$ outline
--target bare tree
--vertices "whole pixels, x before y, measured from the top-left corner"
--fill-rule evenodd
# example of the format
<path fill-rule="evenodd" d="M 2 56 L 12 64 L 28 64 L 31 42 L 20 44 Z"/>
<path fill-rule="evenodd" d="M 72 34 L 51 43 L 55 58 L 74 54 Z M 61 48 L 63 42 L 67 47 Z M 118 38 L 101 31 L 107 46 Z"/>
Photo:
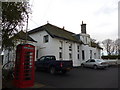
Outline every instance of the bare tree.
<path fill-rule="evenodd" d="M 112 55 L 114 53 L 115 49 L 115 45 L 114 41 L 110 39 L 105 39 L 107 40 L 102 41 L 102 43 L 106 50 L 108 55 Z"/>
<path fill-rule="evenodd" d="M 120 55 L 120 38 L 119 38 L 115 40 L 115 51 L 116 55 Z"/>

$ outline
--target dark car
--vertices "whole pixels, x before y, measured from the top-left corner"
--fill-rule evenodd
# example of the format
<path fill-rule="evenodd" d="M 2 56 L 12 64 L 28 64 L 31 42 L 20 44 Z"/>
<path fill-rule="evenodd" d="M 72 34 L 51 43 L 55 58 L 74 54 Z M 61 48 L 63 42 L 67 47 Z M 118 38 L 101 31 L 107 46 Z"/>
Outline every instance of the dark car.
<path fill-rule="evenodd" d="M 73 66 L 72 60 L 56 60 L 56 57 L 54 56 L 43 56 L 35 62 L 35 65 L 37 70 L 40 69 L 49 71 L 51 74 L 55 74 L 56 72 L 60 72 L 65 73 L 71 70 Z"/>

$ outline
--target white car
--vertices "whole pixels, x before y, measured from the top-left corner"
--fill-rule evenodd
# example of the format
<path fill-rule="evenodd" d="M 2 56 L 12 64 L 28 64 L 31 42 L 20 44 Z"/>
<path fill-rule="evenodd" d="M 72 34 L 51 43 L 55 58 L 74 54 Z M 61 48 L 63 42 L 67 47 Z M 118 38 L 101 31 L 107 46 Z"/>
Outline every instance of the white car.
<path fill-rule="evenodd" d="M 95 69 L 100 68 L 104 68 L 108 67 L 108 63 L 105 61 L 101 59 L 91 59 L 87 60 L 87 61 L 82 63 L 81 66 L 84 67 L 90 67 Z"/>

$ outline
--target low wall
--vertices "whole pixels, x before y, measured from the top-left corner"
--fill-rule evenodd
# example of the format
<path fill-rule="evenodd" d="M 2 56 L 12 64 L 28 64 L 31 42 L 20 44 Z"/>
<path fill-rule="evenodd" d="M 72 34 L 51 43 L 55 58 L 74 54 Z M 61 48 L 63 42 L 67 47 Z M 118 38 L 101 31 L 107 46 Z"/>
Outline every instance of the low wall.
<path fill-rule="evenodd" d="M 120 59 L 104 59 L 105 61 L 112 62 L 117 62 L 117 64 L 120 64 Z"/>

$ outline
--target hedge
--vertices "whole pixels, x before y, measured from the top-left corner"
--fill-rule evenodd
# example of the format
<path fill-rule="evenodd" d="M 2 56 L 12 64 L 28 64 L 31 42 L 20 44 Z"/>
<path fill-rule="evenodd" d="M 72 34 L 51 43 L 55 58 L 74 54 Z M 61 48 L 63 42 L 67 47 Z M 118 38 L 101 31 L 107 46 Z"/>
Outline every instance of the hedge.
<path fill-rule="evenodd" d="M 120 55 L 109 55 L 107 56 L 101 56 L 102 59 L 120 59 Z"/>

